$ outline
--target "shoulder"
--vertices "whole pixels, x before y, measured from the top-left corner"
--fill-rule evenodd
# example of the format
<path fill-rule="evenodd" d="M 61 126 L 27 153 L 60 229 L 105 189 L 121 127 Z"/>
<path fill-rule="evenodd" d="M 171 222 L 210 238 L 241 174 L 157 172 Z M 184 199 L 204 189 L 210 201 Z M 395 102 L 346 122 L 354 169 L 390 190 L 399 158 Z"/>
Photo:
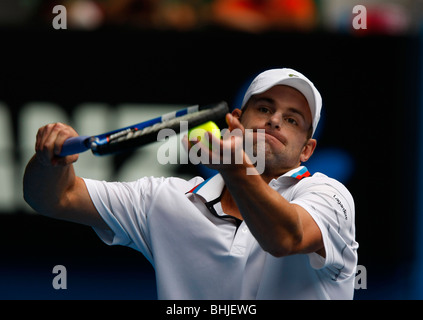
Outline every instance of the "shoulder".
<path fill-rule="evenodd" d="M 152 194 L 164 187 L 175 189 L 184 193 L 187 192 L 200 183 L 204 181 L 204 179 L 200 177 L 195 177 L 188 180 L 175 177 L 145 177 L 129 182 L 112 182 L 84 179 L 88 189 L 92 193 L 104 194 L 107 193 L 109 197 L 112 194 L 121 195 L 122 193 L 131 194 Z"/>
<path fill-rule="evenodd" d="M 204 181 L 203 177 L 196 177 L 189 179 L 185 179 L 177 177 L 165 177 L 167 178 L 161 177 L 163 178 L 147 178 L 147 182 L 143 179 L 138 180 L 138 184 L 143 184 L 147 183 L 152 185 L 154 189 L 163 188 L 171 189 L 179 193 L 184 194 L 188 192 Z"/>
<path fill-rule="evenodd" d="M 296 192 L 301 194 L 304 193 L 326 194 L 330 195 L 335 199 L 341 197 L 345 199 L 349 203 L 352 205 L 354 204 L 353 196 L 344 184 L 335 179 L 331 178 L 320 172 L 317 172 L 312 175 L 306 178 L 301 179 L 295 186 L 294 188 Z"/>
<path fill-rule="evenodd" d="M 336 213 L 336 219 L 343 217 L 340 221 L 344 221 L 340 224 L 345 224 L 348 229 L 354 224 L 355 216 L 355 205 L 353 197 L 345 185 L 340 182 L 321 173 L 316 173 L 311 176 L 298 181 L 293 188 L 292 193 L 291 202 L 302 205 L 311 215 L 314 211 L 317 216 L 322 218 L 325 217 L 332 221 L 333 217 L 333 214 Z"/>

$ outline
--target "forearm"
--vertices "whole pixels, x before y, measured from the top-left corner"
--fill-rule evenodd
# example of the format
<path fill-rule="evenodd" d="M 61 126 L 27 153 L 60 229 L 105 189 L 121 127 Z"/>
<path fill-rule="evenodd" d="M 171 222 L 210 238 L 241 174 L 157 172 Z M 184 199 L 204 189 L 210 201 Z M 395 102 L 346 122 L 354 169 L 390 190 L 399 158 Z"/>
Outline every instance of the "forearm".
<path fill-rule="evenodd" d="M 260 175 L 246 175 L 246 169 L 238 166 L 234 169 L 226 171 L 220 171 L 227 187 L 238 207 L 242 216 L 252 233 L 264 250 L 276 256 L 283 256 L 289 254 L 294 247 L 302 240 L 302 228 L 301 221 L 296 208 L 285 199 L 276 191 L 272 189 Z"/>
<path fill-rule="evenodd" d="M 66 192 L 74 185 L 76 177 L 72 163 L 66 166 L 45 166 L 34 156 L 29 162 L 25 171 L 23 183 L 23 189 L 25 201 L 35 210 L 40 213 L 45 215 L 52 216 L 57 212 L 60 207 L 63 207 L 66 200 Z"/>

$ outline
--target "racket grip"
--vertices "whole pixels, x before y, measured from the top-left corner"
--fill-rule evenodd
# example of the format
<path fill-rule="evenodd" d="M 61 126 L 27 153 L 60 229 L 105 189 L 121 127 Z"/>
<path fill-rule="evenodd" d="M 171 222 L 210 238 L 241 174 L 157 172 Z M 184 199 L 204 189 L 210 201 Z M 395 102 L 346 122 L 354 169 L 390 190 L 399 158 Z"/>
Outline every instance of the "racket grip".
<path fill-rule="evenodd" d="M 90 138 L 92 137 L 88 136 L 77 136 L 79 137 L 74 137 L 67 139 L 64 143 L 62 147 L 62 149 L 59 155 L 61 157 L 80 153 L 85 151 L 89 149 L 88 143 Z"/>

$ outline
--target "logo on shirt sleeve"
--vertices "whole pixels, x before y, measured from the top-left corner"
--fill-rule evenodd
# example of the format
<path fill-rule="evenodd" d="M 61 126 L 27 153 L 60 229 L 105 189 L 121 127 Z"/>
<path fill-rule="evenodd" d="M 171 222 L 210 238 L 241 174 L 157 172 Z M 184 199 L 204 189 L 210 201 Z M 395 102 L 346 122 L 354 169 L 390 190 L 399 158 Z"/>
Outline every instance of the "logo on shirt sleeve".
<path fill-rule="evenodd" d="M 340 207 L 342 212 L 343 212 L 345 219 L 345 220 L 349 220 L 348 219 L 347 211 L 341 201 L 337 196 L 338 195 L 334 194 L 333 197 Z"/>

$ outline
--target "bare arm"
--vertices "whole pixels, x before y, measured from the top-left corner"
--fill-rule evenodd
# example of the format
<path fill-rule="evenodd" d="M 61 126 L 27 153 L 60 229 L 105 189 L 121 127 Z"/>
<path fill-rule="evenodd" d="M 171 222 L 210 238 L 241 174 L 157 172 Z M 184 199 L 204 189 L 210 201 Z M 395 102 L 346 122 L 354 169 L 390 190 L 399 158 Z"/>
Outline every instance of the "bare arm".
<path fill-rule="evenodd" d="M 319 227 L 309 213 L 300 206 L 290 203 L 276 191 L 272 189 L 261 175 L 247 175 L 247 168 L 255 170 L 248 160 L 245 152 L 234 147 L 236 138 L 232 136 L 232 140 L 220 141 L 220 150 L 231 148 L 233 152 L 242 152 L 244 160 L 242 164 L 224 164 L 223 159 L 217 164 L 208 166 L 219 171 L 225 181 L 226 187 L 240 214 L 247 224 L 251 232 L 264 250 L 275 256 L 284 256 L 299 253 L 307 253 L 316 252 L 325 257 L 323 239 Z M 229 115 L 227 119 L 230 131 L 236 128 L 244 129 L 237 119 Z M 203 152 L 208 152 L 207 147 L 201 147 Z M 233 153 L 231 160 L 236 158 Z M 210 139 L 217 139 L 211 135 Z M 224 201 L 222 197 L 222 206 Z"/>
<path fill-rule="evenodd" d="M 78 155 L 73 155 L 65 157 L 57 157 L 65 140 L 70 137 L 77 136 L 77 133 L 70 127 L 60 123 L 50 124 L 39 129 L 37 136 L 35 149 L 36 153 L 27 165 L 24 176 L 23 185 L 24 197 L 27 203 L 35 210 L 39 213 L 54 218 L 66 220 L 100 228 L 108 228 L 106 224 L 97 211 L 92 202 L 85 184 L 82 178 L 77 177 L 72 163 L 78 160 Z"/>
<path fill-rule="evenodd" d="M 224 179 L 228 189 L 235 201 L 243 218 L 247 224 L 251 232 L 260 244 L 264 250 L 277 257 L 300 253 L 307 253 L 316 252 L 324 256 L 323 241 L 320 230 L 316 223 L 307 211 L 300 206 L 290 203 L 277 192 L 268 185 L 259 175 L 245 175 L 245 169 L 223 171 L 222 173 Z"/>

